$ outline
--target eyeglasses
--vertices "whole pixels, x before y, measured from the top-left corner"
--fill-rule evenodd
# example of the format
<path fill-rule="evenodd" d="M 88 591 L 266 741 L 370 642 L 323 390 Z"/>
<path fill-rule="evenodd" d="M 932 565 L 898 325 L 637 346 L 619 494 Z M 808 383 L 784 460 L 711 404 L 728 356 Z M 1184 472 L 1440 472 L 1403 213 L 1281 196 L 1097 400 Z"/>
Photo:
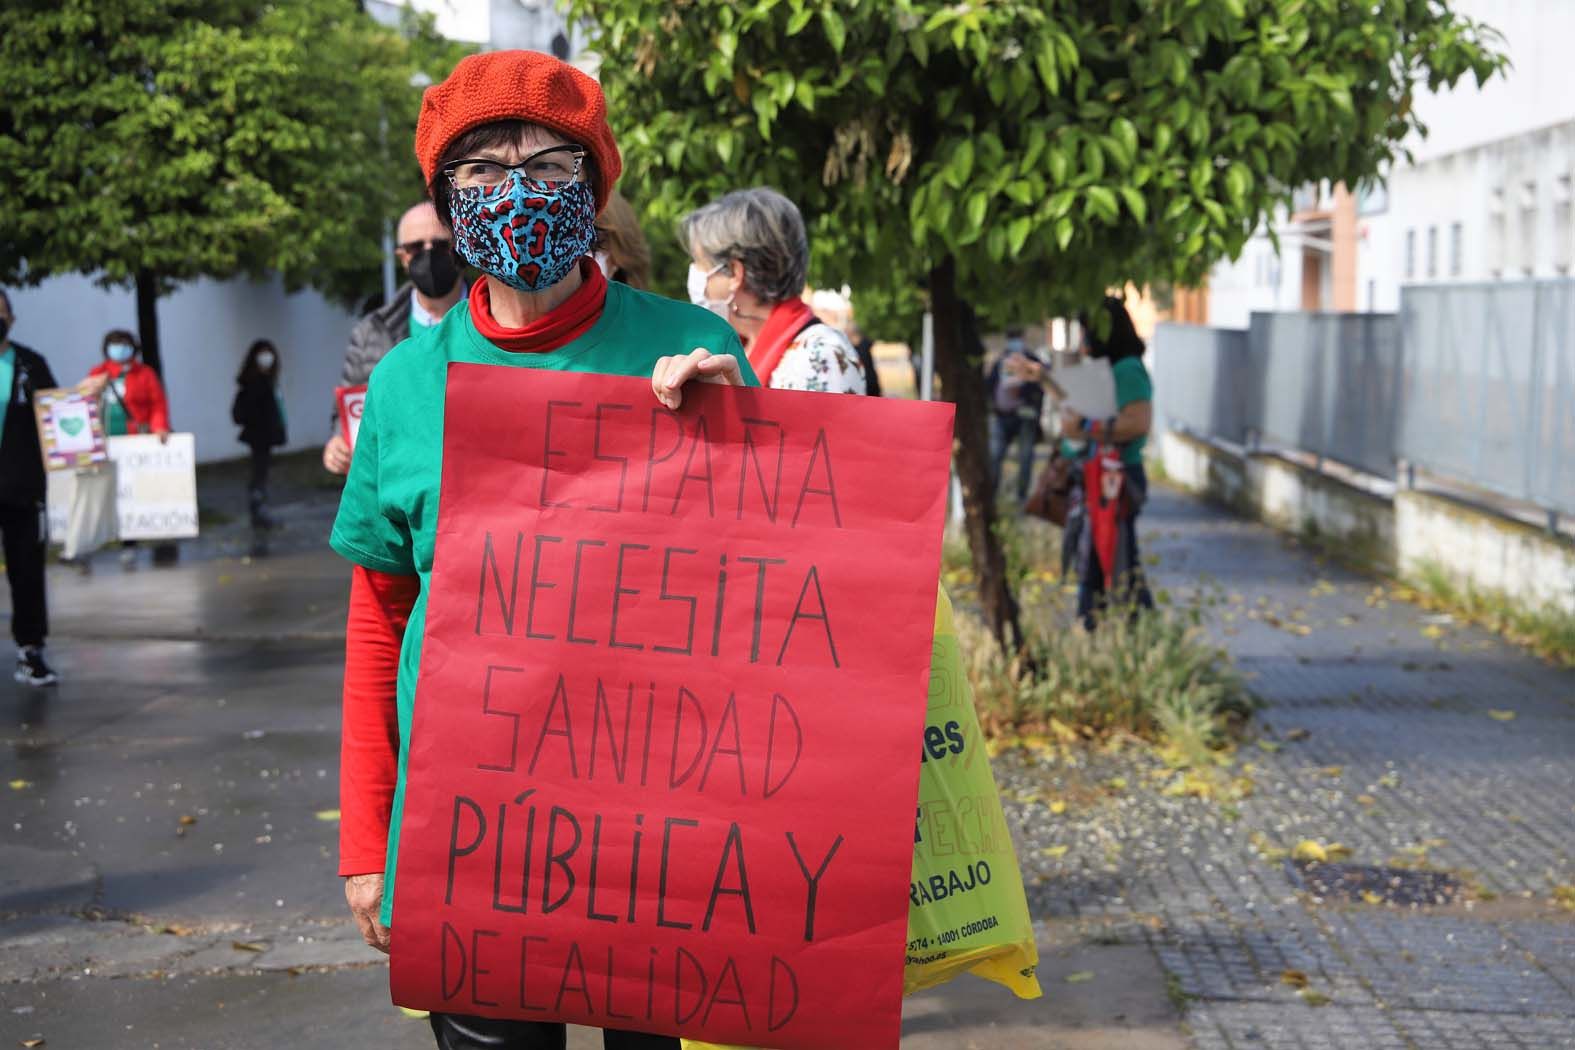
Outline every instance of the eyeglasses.
<path fill-rule="evenodd" d="M 511 173 L 519 173 L 527 188 L 536 192 L 554 192 L 578 180 L 587 151 L 579 145 L 566 144 L 539 151 L 518 165 L 508 165 L 488 158 L 467 158 L 445 164 L 441 169 L 456 189 L 491 188 L 502 184 Z"/>
<path fill-rule="evenodd" d="M 434 238 L 426 240 L 417 240 L 401 243 L 397 245 L 398 250 L 406 255 L 413 256 L 427 250 L 443 251 L 452 249 L 452 240 L 445 238 Z"/>

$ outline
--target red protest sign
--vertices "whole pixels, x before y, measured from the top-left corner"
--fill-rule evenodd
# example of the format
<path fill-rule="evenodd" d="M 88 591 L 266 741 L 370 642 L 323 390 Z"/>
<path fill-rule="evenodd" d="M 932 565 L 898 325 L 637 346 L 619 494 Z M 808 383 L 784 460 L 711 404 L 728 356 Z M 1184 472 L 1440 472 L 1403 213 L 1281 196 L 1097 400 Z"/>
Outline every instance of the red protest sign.
<path fill-rule="evenodd" d="M 395 895 L 392 989 L 397 1004 L 436 1011 L 571 1022 L 766 1047 L 865 1050 L 898 1045 L 917 787 L 952 427 L 950 406 L 694 385 L 677 414 L 656 405 L 646 380 L 466 365 L 449 366 L 441 510 L 410 746 Z"/>
<path fill-rule="evenodd" d="M 345 441 L 353 451 L 355 446 L 363 413 L 367 390 L 366 383 L 361 385 L 336 387 L 335 391 L 339 417 Z"/>

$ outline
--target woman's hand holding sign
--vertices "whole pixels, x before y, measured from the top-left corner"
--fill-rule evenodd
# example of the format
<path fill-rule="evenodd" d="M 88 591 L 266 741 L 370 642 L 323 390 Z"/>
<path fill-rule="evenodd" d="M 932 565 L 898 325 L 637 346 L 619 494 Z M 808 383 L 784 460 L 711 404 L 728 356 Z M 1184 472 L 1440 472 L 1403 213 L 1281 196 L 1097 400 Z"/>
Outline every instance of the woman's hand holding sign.
<path fill-rule="evenodd" d="M 653 371 L 652 386 L 657 399 L 670 410 L 678 410 L 682 401 L 682 387 L 692 380 L 734 386 L 745 386 L 737 359 L 731 354 L 713 354 L 706 349 L 697 347 L 688 354 L 659 358 Z"/>

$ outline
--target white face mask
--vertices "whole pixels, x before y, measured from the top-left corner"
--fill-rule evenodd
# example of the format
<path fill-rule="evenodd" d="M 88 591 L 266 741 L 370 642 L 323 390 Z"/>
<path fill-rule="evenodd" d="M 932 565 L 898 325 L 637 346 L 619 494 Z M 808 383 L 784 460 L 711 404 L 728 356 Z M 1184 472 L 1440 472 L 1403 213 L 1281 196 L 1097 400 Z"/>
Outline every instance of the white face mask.
<path fill-rule="evenodd" d="M 687 280 L 687 289 L 691 302 L 709 310 L 726 320 L 729 316 L 732 299 L 719 300 L 708 298 L 707 289 L 710 278 L 726 268 L 726 264 L 719 264 L 709 272 L 703 271 L 694 262 L 690 263 Z"/>
<path fill-rule="evenodd" d="M 275 359 L 275 355 L 269 351 L 262 351 L 257 354 L 255 359 L 258 367 L 264 370 L 272 369 Z"/>

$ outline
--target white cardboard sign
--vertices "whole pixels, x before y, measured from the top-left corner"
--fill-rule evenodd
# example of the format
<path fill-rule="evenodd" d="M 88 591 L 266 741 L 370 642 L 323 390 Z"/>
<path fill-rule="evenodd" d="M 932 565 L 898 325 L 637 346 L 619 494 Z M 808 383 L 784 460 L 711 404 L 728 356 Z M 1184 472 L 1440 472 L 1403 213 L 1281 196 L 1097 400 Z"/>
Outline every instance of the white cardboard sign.
<path fill-rule="evenodd" d="M 199 532 L 195 472 L 194 435 L 187 433 L 174 433 L 163 443 L 154 435 L 113 436 L 108 439 L 109 458 L 115 465 L 117 480 L 117 510 L 120 540 L 164 540 L 196 537 Z M 74 471 L 50 471 L 48 490 L 48 524 L 52 537 L 64 537 L 76 480 Z"/>

